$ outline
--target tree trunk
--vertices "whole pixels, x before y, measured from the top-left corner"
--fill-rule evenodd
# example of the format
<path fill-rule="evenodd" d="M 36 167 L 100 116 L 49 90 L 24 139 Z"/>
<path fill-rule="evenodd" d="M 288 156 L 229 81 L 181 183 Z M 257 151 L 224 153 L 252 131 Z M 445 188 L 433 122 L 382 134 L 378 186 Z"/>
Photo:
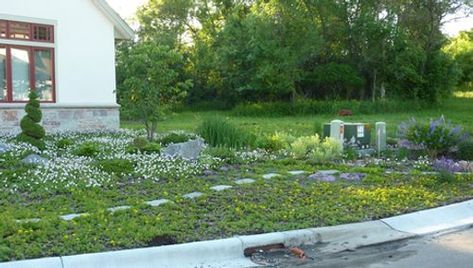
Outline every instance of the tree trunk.
<path fill-rule="evenodd" d="M 385 93 L 386 95 L 385 86 L 384 82 L 381 82 L 380 97 L 381 99 L 385 99 Z"/>
<path fill-rule="evenodd" d="M 147 137 L 150 142 L 154 140 L 155 135 L 157 126 L 157 122 L 151 122 L 146 124 Z"/>
<path fill-rule="evenodd" d="M 377 69 L 374 69 L 373 76 L 372 94 L 372 102 L 375 102 L 376 98 L 376 90 L 377 74 Z"/>

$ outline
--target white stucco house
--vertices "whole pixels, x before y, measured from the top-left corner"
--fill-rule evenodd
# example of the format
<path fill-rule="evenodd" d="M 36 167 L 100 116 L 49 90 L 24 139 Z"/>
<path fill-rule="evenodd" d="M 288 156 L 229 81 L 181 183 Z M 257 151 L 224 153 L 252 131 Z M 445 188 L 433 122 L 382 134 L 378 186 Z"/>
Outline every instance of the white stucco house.
<path fill-rule="evenodd" d="M 40 95 L 43 114 L 43 126 L 48 130 L 64 130 L 113 129 L 119 127 L 119 106 L 116 101 L 115 56 L 115 39 L 134 39 L 134 32 L 104 0 L 0 0 L 0 131 L 15 131 L 19 126 L 29 89 L 36 90 Z"/>

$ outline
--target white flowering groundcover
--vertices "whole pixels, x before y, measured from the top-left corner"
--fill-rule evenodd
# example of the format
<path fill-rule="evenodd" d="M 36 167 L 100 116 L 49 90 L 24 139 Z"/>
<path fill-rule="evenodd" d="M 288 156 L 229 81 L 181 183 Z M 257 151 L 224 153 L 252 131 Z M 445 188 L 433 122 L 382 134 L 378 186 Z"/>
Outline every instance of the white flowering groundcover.
<path fill-rule="evenodd" d="M 10 161 L 19 160 L 30 154 L 39 154 L 49 160 L 46 164 L 32 166 L 20 174 L 11 173 L 7 170 L 0 170 L 1 190 L 10 192 L 39 190 L 53 193 L 67 191 L 74 188 L 110 187 L 119 182 L 119 178 L 102 170 L 96 164 L 96 160 L 109 159 L 125 159 L 134 163 L 135 170 L 127 176 L 133 178 L 133 181 L 148 180 L 157 181 L 161 178 L 170 177 L 183 177 L 196 175 L 209 167 L 219 159 L 204 158 L 207 161 L 186 161 L 176 158 L 162 156 L 158 153 L 143 154 L 127 152 L 127 148 L 136 136 L 140 134 L 134 131 L 122 131 L 107 133 L 64 133 L 51 136 L 47 139 L 47 150 L 40 152 L 34 147 L 28 144 L 11 142 L 15 139 L 11 136 L 0 137 L 0 143 L 7 144 L 9 149 L 6 153 L 0 154 L 0 163 Z M 78 156 L 74 153 L 84 142 L 95 142 L 100 144 L 100 153 L 93 157 Z M 59 149 L 58 145 L 63 138 L 72 141 L 71 145 Z"/>
<path fill-rule="evenodd" d="M 46 137 L 47 150 L 41 152 L 27 144 L 16 142 L 13 135 L 0 136 L 0 146 L 6 143 L 8 150 L 0 154 L 0 261 L 7 261 L 52 256 L 97 252 L 160 245 L 158 241 L 173 241 L 177 243 L 229 237 L 236 235 L 289 230 L 346 223 L 373 219 L 440 205 L 473 197 L 473 174 L 457 175 L 457 179 L 450 183 L 439 182 L 436 175 L 418 172 L 430 168 L 431 163 L 425 158 L 406 162 L 394 159 L 339 160 L 322 164 L 296 158 L 287 150 L 270 153 L 261 149 L 232 151 L 232 157 L 214 157 L 220 153 L 207 149 L 197 160 L 191 161 L 165 156 L 158 152 L 141 153 L 131 148 L 136 137 L 142 137 L 146 134 L 140 131 L 121 130 L 116 132 L 63 133 Z M 339 180 L 329 183 L 310 178 L 313 172 L 331 169 L 346 173 L 362 173 L 363 180 Z M 37 154 L 48 160 L 45 164 L 31 165 L 22 163 L 22 159 L 31 154 Z M 90 142 L 99 148 L 92 156 L 80 156 L 78 151 Z M 114 165 L 130 164 L 121 169 Z M 196 194 L 194 199 L 186 197 L 191 193 Z M 113 166 L 105 169 L 103 162 Z"/>

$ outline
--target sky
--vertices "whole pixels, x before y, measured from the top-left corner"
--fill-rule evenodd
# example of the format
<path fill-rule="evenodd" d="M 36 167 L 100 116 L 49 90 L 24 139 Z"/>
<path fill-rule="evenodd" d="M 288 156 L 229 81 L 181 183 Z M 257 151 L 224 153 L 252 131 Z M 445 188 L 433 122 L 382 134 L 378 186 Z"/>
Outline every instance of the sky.
<path fill-rule="evenodd" d="M 137 8 L 142 5 L 148 2 L 148 0 L 107 0 L 112 7 L 124 18 L 128 21 L 131 21 Z M 450 36 L 455 36 L 459 31 L 468 30 L 473 28 L 473 16 L 469 17 L 451 21 L 443 27 L 443 32 Z"/>

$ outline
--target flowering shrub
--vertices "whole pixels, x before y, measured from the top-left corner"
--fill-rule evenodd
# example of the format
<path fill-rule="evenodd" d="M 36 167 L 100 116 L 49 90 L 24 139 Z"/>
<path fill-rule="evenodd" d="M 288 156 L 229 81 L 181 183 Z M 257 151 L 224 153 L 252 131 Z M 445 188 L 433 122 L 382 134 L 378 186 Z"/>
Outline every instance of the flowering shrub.
<path fill-rule="evenodd" d="M 457 151 L 460 144 L 465 140 L 466 136 L 460 126 L 454 126 L 450 123 L 447 122 L 443 116 L 438 119 L 429 121 L 429 123 L 417 122 L 414 118 L 401 124 L 398 130 L 398 134 L 400 141 L 400 147 L 412 150 L 424 150 L 428 153 L 430 157 L 434 158 L 439 155 L 445 155 Z"/>
<path fill-rule="evenodd" d="M 342 145 L 337 141 L 331 138 L 327 138 L 324 140 L 322 142 L 317 134 L 312 136 L 306 136 L 297 138 L 291 145 L 291 151 L 296 158 L 301 159 L 309 159 L 321 162 L 332 160 L 340 156 L 341 156 L 343 149 Z"/>
<path fill-rule="evenodd" d="M 454 160 L 443 157 L 434 161 L 433 161 L 432 165 L 434 170 L 439 171 L 446 171 L 451 173 L 462 172 L 473 172 L 473 163 L 472 163 L 465 161 L 454 161 Z"/>
<path fill-rule="evenodd" d="M 261 137 L 257 142 L 258 147 L 266 150 L 273 151 L 279 151 L 288 148 L 293 141 L 294 143 L 295 137 L 287 133 L 283 132 L 276 132 L 272 134 L 262 135 Z"/>

